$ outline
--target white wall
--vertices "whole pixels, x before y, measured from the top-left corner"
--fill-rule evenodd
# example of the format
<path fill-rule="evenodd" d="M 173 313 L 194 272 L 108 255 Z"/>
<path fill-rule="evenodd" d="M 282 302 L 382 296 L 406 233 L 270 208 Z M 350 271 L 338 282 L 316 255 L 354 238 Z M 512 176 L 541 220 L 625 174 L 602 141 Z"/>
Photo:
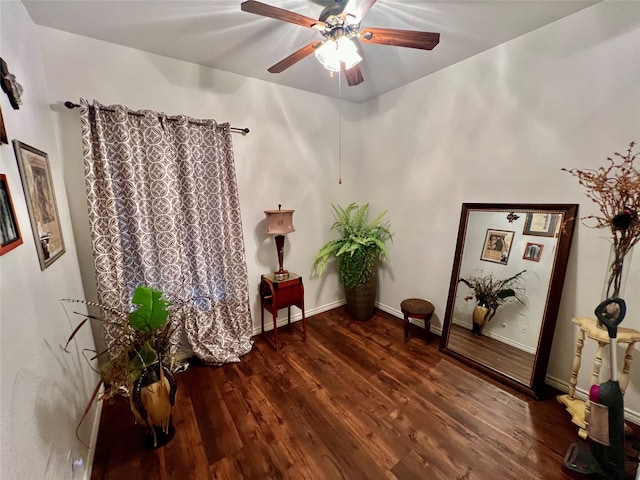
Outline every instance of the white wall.
<path fill-rule="evenodd" d="M 80 353 L 80 347 L 91 348 L 93 344 L 89 330 L 79 333 L 77 345 L 69 355 L 60 350 L 72 330 L 71 320 L 57 300 L 63 298 L 84 298 L 62 172 L 63 159 L 53 127 L 54 121 L 50 110 L 46 79 L 36 28 L 20 2 L 0 2 L 0 54 L 24 88 L 23 104 L 18 111 L 12 108 L 5 93 L 0 91 L 0 105 L 9 137 L 26 143 L 48 153 L 67 252 L 44 271 L 40 269 L 15 155 L 11 145 L 0 145 L 0 169 L 7 177 L 24 243 L 0 258 L 0 445 L 0 479 L 61 479 L 82 478 L 86 468 L 81 467 L 72 472 L 71 460 L 82 458 L 89 462 L 87 444 L 92 440 L 93 412 L 79 432 L 82 442 L 76 438 L 75 428 L 97 380 Z"/>
<path fill-rule="evenodd" d="M 401 299 L 417 295 L 431 299 L 437 309 L 432 324 L 439 329 L 444 315 L 462 202 L 580 203 L 580 216 L 598 213 L 575 179 L 560 168 L 598 168 L 615 151 L 624 151 L 631 140 L 640 141 L 640 2 L 603 2 L 369 102 L 360 113 L 358 155 L 350 164 L 347 179 L 353 178 L 360 198 L 370 199 L 377 209 L 389 209 L 396 235 L 390 253 L 392 260 L 381 281 L 380 302 L 398 311 Z M 579 226 L 575 234 L 546 381 L 562 388 L 569 380 L 577 331 L 570 319 L 575 316 L 591 316 L 600 300 L 609 251 L 606 232 Z M 637 422 L 640 417 L 640 354 L 635 357 L 625 403 Z M 588 388 L 595 346 L 586 343 L 578 385 L 583 391 Z M 640 302 L 636 294 L 628 295 L 628 317 L 622 326 L 640 330 Z M 639 292 L 640 275 L 636 266 L 627 291 Z"/>
<path fill-rule="evenodd" d="M 184 114 L 197 118 L 213 118 L 220 122 L 230 122 L 232 126 L 249 128 L 251 132 L 245 136 L 234 134 L 233 139 L 250 285 L 250 296 L 255 328 L 260 326 L 258 290 L 260 275 L 277 269 L 277 255 L 273 238 L 265 234 L 265 210 L 281 207 L 296 209 L 294 217 L 295 232 L 286 237 L 284 267 L 305 277 L 306 309 L 308 314 L 339 300 L 340 291 L 335 277 L 327 277 L 327 287 L 318 292 L 319 279 L 309 277 L 312 259 L 321 241 L 330 239 L 326 226 L 332 223 L 331 200 L 341 201 L 348 190 L 338 182 L 337 144 L 338 130 L 333 120 L 337 118 L 337 101 L 329 98 L 112 44 L 48 28 L 41 27 L 39 33 L 44 52 L 45 70 L 49 72 L 50 99 L 58 116 L 68 188 L 76 192 L 70 200 L 75 224 L 80 225 L 76 232 L 81 254 L 85 255 L 84 270 L 91 271 L 91 255 L 87 229 L 79 114 L 77 110 L 69 111 L 60 104 L 66 100 L 77 102 L 79 97 L 97 100 L 104 104 L 123 104 L 133 109 L 152 109 L 172 115 Z"/>
<path fill-rule="evenodd" d="M 45 469 L 63 468 L 56 446 L 34 425 L 16 436 L 16 422 L 38 422 L 33 408 L 5 413 L 21 392 L 28 390 L 26 406 L 40 398 L 36 392 L 43 380 L 20 389 L 17 372 L 28 364 L 31 379 L 51 378 L 58 364 L 37 349 L 45 339 L 54 346 L 55 300 L 63 295 L 81 297 L 69 218 L 72 214 L 81 268 L 89 273 L 91 263 L 86 228 L 78 113 L 63 109 L 61 102 L 82 97 L 99 101 L 223 121 L 252 130 L 248 136 L 233 136 L 255 325 L 259 324 L 257 285 L 261 273 L 275 269 L 276 257 L 272 240 L 264 235 L 264 210 L 279 204 L 295 210 L 296 232 L 287 237 L 285 267 L 304 276 L 308 315 L 336 305 L 343 299 L 334 274 L 318 279 L 310 276 L 311 260 L 320 245 L 332 237 L 330 203 L 370 202 L 374 213 L 388 209 L 395 234 L 390 264 L 381 274 L 380 305 L 399 316 L 399 301 L 410 296 L 428 297 L 437 306 L 433 326 L 439 330 L 445 310 L 461 202 L 539 202 L 580 203 L 582 216 L 595 211 L 576 182 L 561 167 L 597 168 L 611 151 L 624 149 L 630 140 L 640 140 L 640 4 L 633 2 L 605 2 L 364 104 L 342 106 L 343 148 L 341 162 L 338 150 L 338 101 L 42 27 L 34 28 L 20 4 L 2 2 L 2 55 L 32 94 L 44 95 L 34 113 L 12 112 L 4 97 L 2 107 L 10 134 L 50 152 L 68 248 L 67 254 L 45 272 L 39 272 L 23 202 L 16 206 L 27 244 L 2 258 L 2 477 L 26 468 L 28 477 L 39 478 Z M 567 385 L 576 334 L 570 317 L 590 314 L 600 297 L 608 248 L 600 233 L 580 226 L 576 231 L 547 381 Z M 633 413 L 640 411 L 640 355 L 634 364 L 626 403 Z M 14 190 L 19 180 L 10 148 L 2 146 L 2 163 Z M 38 458 L 26 467 L 15 452 L 38 444 Z M 593 349 L 587 344 L 579 386 L 586 388 Z M 4 359 L 14 344 L 30 354 L 19 362 Z M 57 435 L 71 435 L 74 420 L 63 417 L 56 430 Z M 31 285 L 39 289 L 38 297 L 23 294 Z M 639 329 L 640 315 L 624 323 Z M 73 386 L 58 390 L 73 400 Z M 20 304 L 6 306 L 5 298 L 20 298 Z M 11 445 L 4 441 L 7 428 L 14 436 Z M 69 210 L 65 204 L 63 176 L 69 196 Z M 48 468 L 46 447 L 54 451 Z"/>

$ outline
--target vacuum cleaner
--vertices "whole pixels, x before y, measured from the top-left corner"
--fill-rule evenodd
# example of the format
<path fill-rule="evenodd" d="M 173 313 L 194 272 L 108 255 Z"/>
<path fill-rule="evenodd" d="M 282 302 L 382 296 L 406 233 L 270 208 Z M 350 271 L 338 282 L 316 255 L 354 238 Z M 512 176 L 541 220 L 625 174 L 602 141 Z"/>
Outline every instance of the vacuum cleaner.
<path fill-rule="evenodd" d="M 618 381 L 617 354 L 617 328 L 626 315 L 626 304 L 622 298 L 608 298 L 599 304 L 595 311 L 596 316 L 606 328 L 610 339 L 610 356 L 611 376 L 608 381 L 591 387 L 589 395 L 590 409 L 590 416 L 587 427 L 590 440 L 589 446 L 583 442 L 572 444 L 564 457 L 563 470 L 575 478 L 623 480 L 625 472 L 624 421 L 624 410 L 623 395 Z"/>

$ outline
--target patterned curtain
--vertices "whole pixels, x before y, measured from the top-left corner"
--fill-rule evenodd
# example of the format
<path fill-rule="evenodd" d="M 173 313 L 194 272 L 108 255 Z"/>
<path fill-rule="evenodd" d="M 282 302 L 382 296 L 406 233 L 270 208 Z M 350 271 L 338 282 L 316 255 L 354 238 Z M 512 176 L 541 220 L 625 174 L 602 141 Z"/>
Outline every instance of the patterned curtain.
<path fill-rule="evenodd" d="M 134 289 L 142 284 L 161 290 L 173 301 L 192 301 L 197 313 L 180 325 L 175 325 L 174 348 L 188 341 L 190 351 L 205 363 L 213 365 L 237 361 L 252 348 L 252 322 L 249 307 L 248 279 L 231 137 L 228 124 L 219 125 L 213 120 L 196 120 L 182 116 L 168 117 L 164 114 L 146 110 L 134 112 L 121 105 L 106 106 L 81 100 L 81 119 L 89 216 L 99 302 L 113 307 L 129 310 Z M 115 332 L 106 328 L 105 341 L 109 346 Z"/>

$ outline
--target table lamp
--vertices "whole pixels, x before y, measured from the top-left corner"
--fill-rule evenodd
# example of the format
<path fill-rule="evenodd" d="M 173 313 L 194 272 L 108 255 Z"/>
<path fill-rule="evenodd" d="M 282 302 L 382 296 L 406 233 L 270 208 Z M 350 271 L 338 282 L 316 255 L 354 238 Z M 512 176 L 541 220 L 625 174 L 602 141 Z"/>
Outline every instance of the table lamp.
<path fill-rule="evenodd" d="M 268 210 L 264 211 L 267 218 L 266 234 L 275 235 L 275 240 L 279 264 L 279 269 L 273 273 L 276 280 L 281 281 L 287 279 L 289 275 L 288 271 L 283 268 L 283 256 L 284 250 L 285 234 L 290 233 L 295 231 L 292 221 L 294 210 L 282 210 L 280 203 L 277 210 Z"/>

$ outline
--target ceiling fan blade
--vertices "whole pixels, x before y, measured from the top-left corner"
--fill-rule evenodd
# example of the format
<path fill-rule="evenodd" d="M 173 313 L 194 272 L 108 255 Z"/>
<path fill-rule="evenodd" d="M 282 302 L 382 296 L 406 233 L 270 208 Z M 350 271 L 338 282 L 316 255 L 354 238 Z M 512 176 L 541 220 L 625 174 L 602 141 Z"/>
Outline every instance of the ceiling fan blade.
<path fill-rule="evenodd" d="M 434 48 L 439 42 L 440 34 L 438 33 L 392 29 L 380 28 L 364 28 L 359 35 L 359 39 L 364 43 L 368 43 L 398 46 L 421 49 L 430 50 Z"/>
<path fill-rule="evenodd" d="M 353 15 L 358 23 L 363 19 L 363 18 L 369 11 L 376 2 L 378 0 L 361 0 L 356 8 L 349 8 L 348 14 Z M 354 3 L 355 0 L 351 0 L 350 4 Z"/>
<path fill-rule="evenodd" d="M 252 13 L 303 26 L 309 28 L 320 25 L 324 27 L 324 23 L 306 16 L 260 2 L 252 0 L 248 0 L 241 3 L 241 10 L 247 12 Z"/>
<path fill-rule="evenodd" d="M 267 69 L 271 73 L 280 73 L 315 51 L 322 42 L 318 41 L 314 41 L 301 48 L 279 62 Z"/>
<path fill-rule="evenodd" d="M 350 69 L 346 69 L 344 63 L 342 63 L 342 69 L 345 75 L 347 82 L 349 86 L 356 86 L 364 81 L 360 67 L 356 65 Z"/>

